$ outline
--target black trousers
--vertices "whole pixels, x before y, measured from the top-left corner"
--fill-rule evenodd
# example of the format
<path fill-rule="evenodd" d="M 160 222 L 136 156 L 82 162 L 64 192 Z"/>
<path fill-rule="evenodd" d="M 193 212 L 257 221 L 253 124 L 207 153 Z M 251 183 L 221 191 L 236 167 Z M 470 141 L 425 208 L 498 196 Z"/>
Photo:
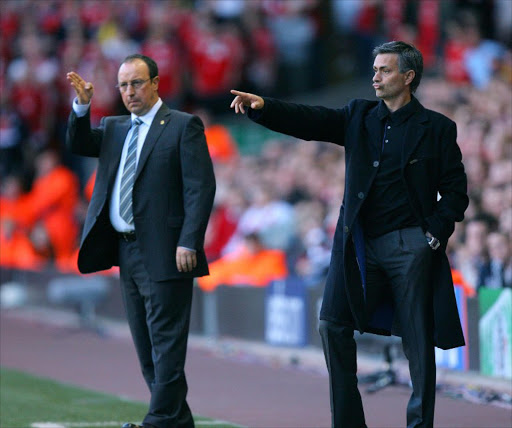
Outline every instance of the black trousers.
<path fill-rule="evenodd" d="M 120 239 L 120 253 L 119 253 L 122 294 L 130 329 L 138 356 L 143 376 L 152 394 L 148 412 L 143 422 L 159 428 L 194 428 L 194 421 L 186 399 L 188 389 L 184 370 L 189 329 L 193 287 L 193 279 L 153 282 L 145 268 L 137 241 L 129 242 Z"/>
<path fill-rule="evenodd" d="M 430 280 L 433 250 L 429 246 L 420 227 L 413 227 L 394 231 L 374 239 L 365 239 L 367 276 L 366 309 L 370 317 L 383 294 L 391 294 L 402 337 L 404 352 L 408 360 L 413 390 L 407 408 L 407 428 L 433 428 L 435 400 L 436 370 L 433 337 L 432 296 Z M 332 418 L 332 426 L 336 428 L 361 428 L 366 427 L 361 397 L 357 385 L 357 375 L 356 346 L 353 327 L 322 320 L 320 324 L 320 333 L 329 374 Z"/>

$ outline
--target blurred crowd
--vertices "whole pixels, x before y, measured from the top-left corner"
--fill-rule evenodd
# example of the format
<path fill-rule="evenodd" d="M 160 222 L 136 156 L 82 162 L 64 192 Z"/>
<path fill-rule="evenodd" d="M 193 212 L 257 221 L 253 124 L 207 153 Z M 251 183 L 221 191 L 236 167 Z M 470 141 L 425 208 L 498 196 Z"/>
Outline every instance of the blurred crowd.
<path fill-rule="evenodd" d="M 269 250 L 287 265 L 276 270 L 301 277 L 310 286 L 320 285 L 328 267 L 331 244 L 344 189 L 344 149 L 325 143 L 304 142 L 281 136 L 261 142 L 261 153 L 241 156 L 230 129 L 221 123 L 222 114 L 228 114 L 231 87 L 274 96 L 295 95 L 371 74 L 371 48 L 381 42 L 398 38 L 415 44 L 424 53 L 426 73 L 417 95 L 424 106 L 441 112 L 456 121 L 467 174 L 471 202 L 464 223 L 458 224 L 448 249 L 452 267 L 459 271 L 472 289 L 512 287 L 512 79 L 511 30 L 512 2 L 508 0 L 481 1 L 383 0 L 204 0 L 200 1 L 3 0 L 0 25 L 0 267 L 27 269 L 57 268 L 65 272 L 76 271 L 76 256 L 81 226 L 94 181 L 94 161 L 85 162 L 68 154 L 64 147 L 65 131 L 73 95 L 65 79 L 66 71 L 75 70 L 96 87 L 90 116 L 95 126 L 104 115 L 121 114 L 125 111 L 115 87 L 118 64 L 128 54 L 141 52 L 155 59 L 159 66 L 159 93 L 168 106 L 196 113 L 203 119 L 218 183 L 215 207 L 207 233 L 206 251 L 210 261 L 227 261 L 238 255 Z M 255 265 L 249 257 L 244 265 Z"/>

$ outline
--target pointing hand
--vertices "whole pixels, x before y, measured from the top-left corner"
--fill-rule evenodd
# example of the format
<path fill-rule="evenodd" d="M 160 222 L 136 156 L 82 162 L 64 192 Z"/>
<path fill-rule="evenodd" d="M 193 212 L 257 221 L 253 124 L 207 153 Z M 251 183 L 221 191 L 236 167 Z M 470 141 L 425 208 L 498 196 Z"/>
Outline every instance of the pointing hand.
<path fill-rule="evenodd" d="M 235 109 L 236 114 L 240 113 L 245 114 L 245 106 L 250 107 L 255 110 L 263 108 L 264 102 L 263 98 L 257 95 L 249 93 L 242 92 L 235 90 L 230 91 L 235 97 L 231 103 L 230 107 Z"/>

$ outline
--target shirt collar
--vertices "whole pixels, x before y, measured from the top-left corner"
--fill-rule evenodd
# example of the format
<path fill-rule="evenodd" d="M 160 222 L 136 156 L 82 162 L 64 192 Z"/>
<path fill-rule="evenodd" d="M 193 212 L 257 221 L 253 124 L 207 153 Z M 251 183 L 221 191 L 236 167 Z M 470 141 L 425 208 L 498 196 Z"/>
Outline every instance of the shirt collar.
<path fill-rule="evenodd" d="M 379 104 L 378 105 L 377 113 L 379 120 L 387 119 L 390 113 L 388 109 L 383 100 L 380 100 Z"/>
<path fill-rule="evenodd" d="M 138 116 L 132 113 L 131 118 L 132 122 L 137 118 L 138 118 L 145 124 L 149 126 L 150 126 L 156 114 L 162 105 L 163 103 L 161 99 L 159 98 L 157 102 L 152 107 L 149 112 L 142 116 Z"/>
<path fill-rule="evenodd" d="M 412 114 L 416 112 L 419 104 L 418 100 L 413 96 L 411 96 L 411 101 L 399 109 L 394 112 L 390 112 L 385 103 L 381 100 L 378 106 L 378 116 L 380 120 L 387 119 L 396 125 L 398 125 L 402 123 L 409 118 Z"/>

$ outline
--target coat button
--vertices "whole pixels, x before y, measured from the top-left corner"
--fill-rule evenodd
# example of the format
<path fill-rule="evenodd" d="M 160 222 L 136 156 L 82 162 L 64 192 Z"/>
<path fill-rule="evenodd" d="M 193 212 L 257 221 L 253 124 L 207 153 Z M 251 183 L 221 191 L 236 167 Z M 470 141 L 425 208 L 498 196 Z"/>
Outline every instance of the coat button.
<path fill-rule="evenodd" d="M 344 226 L 344 232 L 347 233 L 349 232 L 349 227 L 348 226 Z"/>
<path fill-rule="evenodd" d="M 361 199 L 365 198 L 364 197 L 364 193 L 363 192 L 359 192 L 358 194 L 358 198 Z"/>
<path fill-rule="evenodd" d="M 379 161 L 374 161 L 373 163 L 373 167 L 378 167 L 379 165 Z"/>

